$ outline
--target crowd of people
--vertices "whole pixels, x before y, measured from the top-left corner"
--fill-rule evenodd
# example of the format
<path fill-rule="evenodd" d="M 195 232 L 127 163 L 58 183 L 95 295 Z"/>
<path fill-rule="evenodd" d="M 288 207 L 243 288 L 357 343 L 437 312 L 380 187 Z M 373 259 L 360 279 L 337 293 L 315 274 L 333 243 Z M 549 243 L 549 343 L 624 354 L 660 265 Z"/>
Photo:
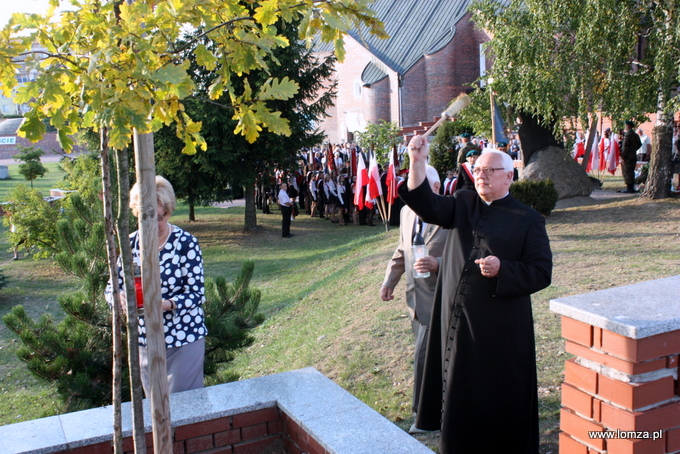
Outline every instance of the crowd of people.
<path fill-rule="evenodd" d="M 376 205 L 379 201 L 365 203 L 366 199 L 365 185 L 357 188 L 358 159 L 367 164 L 369 158 L 357 144 L 341 144 L 334 146 L 327 145 L 322 148 L 315 147 L 311 150 L 304 150 L 299 154 L 300 169 L 293 171 L 276 170 L 268 181 L 264 178 L 256 187 L 256 207 L 267 214 L 271 213 L 271 206 L 275 204 L 280 207 L 282 216 L 282 237 L 289 238 L 295 236 L 290 231 L 290 222 L 302 213 L 343 226 L 351 225 L 375 226 L 379 211 Z M 398 219 L 398 210 L 404 205 L 397 201 L 398 207 L 392 218 Z M 386 175 L 379 165 L 382 183 L 384 186 Z M 400 184 L 404 178 L 399 177 Z"/>
<path fill-rule="evenodd" d="M 590 153 L 586 153 L 588 137 L 577 133 L 576 139 L 572 152 L 572 157 L 576 160 L 588 159 L 586 172 L 600 172 L 607 171 L 613 175 L 620 165 L 626 189 L 618 191 L 624 193 L 637 193 L 640 184 L 644 184 L 646 179 L 643 167 L 649 160 L 651 156 L 651 140 L 640 127 L 635 131 L 636 124 L 628 119 L 625 123 L 625 128 L 615 133 L 609 127 L 604 130 L 601 137 L 596 133 Z"/>
<path fill-rule="evenodd" d="M 301 150 L 298 156 L 299 170 L 289 171 L 275 170 L 269 179 L 263 177 L 256 187 L 256 206 L 266 214 L 271 214 L 271 205 L 278 205 L 282 215 L 282 237 L 291 238 L 295 235 L 290 232 L 290 222 L 301 213 L 344 226 L 348 225 L 375 226 L 377 222 L 386 222 L 393 226 L 398 226 L 400 221 L 399 212 L 403 205 L 401 199 L 394 200 L 392 210 L 380 211 L 379 200 L 366 200 L 366 181 L 357 189 L 357 175 L 360 160 L 367 166 L 370 158 L 356 143 L 343 143 L 335 145 L 328 144 L 310 149 Z M 475 161 L 483 149 L 491 145 L 486 139 L 473 137 L 468 133 L 464 133 L 459 137 L 458 170 L 449 170 L 445 182 L 439 185 L 439 192 L 449 196 L 461 188 L 474 190 L 472 171 Z M 518 140 L 513 136 L 509 142 L 496 142 L 496 148 L 517 159 L 521 152 Z M 398 147 L 395 156 L 396 169 L 404 161 L 407 148 L 405 143 Z M 378 164 L 383 196 L 387 194 L 387 172 Z M 395 170 L 396 188 L 403 183 L 408 170 Z M 515 169 L 514 180 L 519 178 Z"/>

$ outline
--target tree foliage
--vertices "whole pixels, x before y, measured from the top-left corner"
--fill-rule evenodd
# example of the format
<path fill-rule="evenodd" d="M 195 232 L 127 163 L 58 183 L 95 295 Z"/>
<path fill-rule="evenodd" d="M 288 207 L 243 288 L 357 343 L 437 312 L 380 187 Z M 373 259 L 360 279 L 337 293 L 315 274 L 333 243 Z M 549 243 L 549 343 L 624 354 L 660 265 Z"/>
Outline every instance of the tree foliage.
<path fill-rule="evenodd" d="M 232 284 L 228 283 L 224 277 L 206 280 L 206 301 L 204 308 L 206 315 L 206 326 L 210 334 L 206 339 L 206 355 L 204 369 L 209 382 L 220 383 L 237 379 L 239 377 L 232 371 L 223 367 L 235 359 L 235 353 L 249 346 L 255 341 L 255 337 L 251 334 L 252 330 L 264 321 L 264 316 L 258 312 L 261 295 L 260 291 L 249 287 L 254 272 L 254 262 L 249 260 L 243 263 L 240 273 Z"/>
<path fill-rule="evenodd" d="M 44 315 L 37 321 L 32 320 L 25 312 L 22 306 L 16 306 L 3 319 L 8 328 L 17 334 L 23 343 L 16 353 L 35 376 L 54 385 L 69 412 L 111 403 L 112 356 L 111 351 L 111 312 L 104 298 L 104 290 L 108 277 L 101 205 L 97 200 L 86 200 L 76 193 L 69 196 L 74 218 L 64 217 L 56 223 L 56 240 L 52 248 L 57 262 L 66 273 L 76 277 L 80 287 L 72 293 L 59 296 L 58 301 L 66 315 L 61 322 L 55 323 L 51 316 Z"/>
<path fill-rule="evenodd" d="M 389 156 L 389 152 L 400 143 L 402 142 L 402 138 L 400 134 L 401 129 L 396 122 L 388 122 L 380 119 L 378 122 L 374 123 L 369 122 L 364 131 L 357 134 L 357 141 L 362 148 L 375 152 L 377 161 L 383 166 L 388 162 Z"/>
<path fill-rule="evenodd" d="M 214 101 L 224 97 L 234 110 L 235 132 L 253 143 L 264 127 L 278 134 L 291 134 L 288 122 L 266 105 L 266 101 L 291 98 L 299 89 L 298 84 L 287 78 L 272 78 L 257 87 L 252 86 L 242 77 L 254 70 L 267 70 L 266 57 L 276 49 L 291 44 L 274 25 L 279 21 L 300 20 L 300 37 L 310 43 L 314 35 L 335 43 L 336 55 L 344 56 L 342 37 L 348 29 L 362 25 L 372 33 L 386 37 L 382 24 L 368 7 L 370 1 L 263 0 L 244 2 L 233 0 L 189 0 L 175 1 L 141 0 L 130 2 L 87 0 L 71 0 L 72 9 L 61 14 L 57 21 L 53 16 L 58 0 L 50 0 L 50 8 L 45 16 L 16 14 L 0 33 L 0 83 L 6 96 L 17 90 L 16 103 L 28 103 L 30 109 L 19 133 L 32 140 L 38 140 L 46 130 L 42 118 L 48 118 L 57 131 L 61 146 L 68 151 L 74 143 L 70 136 L 82 128 L 109 129 L 109 145 L 116 150 L 130 145 L 133 132 L 148 133 L 174 123 L 185 153 L 191 154 L 207 145 L 200 133 L 201 125 L 186 114 L 183 100 L 194 92 L 195 85 L 188 72 L 190 63 L 185 54 L 191 51 L 199 65 L 218 75 L 209 88 L 209 96 Z M 176 45 L 186 28 L 201 29 L 218 45 L 211 50 L 197 39 L 180 48 Z M 15 72 L 22 61 L 37 72 L 36 79 L 18 88 Z M 240 87 L 233 84 L 232 75 L 245 81 Z M 31 51 L 34 41 L 44 49 Z"/>
<path fill-rule="evenodd" d="M 621 2 L 617 0 L 582 0 L 570 2 L 550 2 L 546 0 L 512 1 L 507 9 L 499 10 L 497 1 L 485 1 L 476 3 L 475 21 L 494 36 L 487 46 L 495 60 L 486 80 L 501 100 L 508 102 L 518 110 L 539 116 L 551 123 L 556 123 L 560 136 L 563 118 L 581 118 L 588 125 L 588 114 L 598 112 L 618 120 L 643 117 L 645 113 L 654 110 L 656 84 L 654 82 L 648 54 L 639 60 L 637 47 L 645 32 L 646 4 L 632 0 Z"/>
<path fill-rule="evenodd" d="M 456 121 L 447 121 L 438 128 L 434 139 L 431 146 L 430 157 L 430 164 L 437 170 L 443 182 L 447 171 L 451 170 L 456 171 L 458 164 L 457 159 L 460 146 L 458 138 L 464 132 L 471 133 L 475 132 L 469 121 L 457 119 Z"/>
<path fill-rule="evenodd" d="M 44 200 L 42 193 L 22 184 L 15 187 L 9 194 L 6 209 L 8 215 L 3 218 L 4 224 L 10 228 L 7 232 L 12 246 L 18 245 L 34 253 L 36 258 L 51 256 L 55 251 L 57 236 L 55 226 L 60 216 L 61 203 L 59 201 L 51 202 Z"/>

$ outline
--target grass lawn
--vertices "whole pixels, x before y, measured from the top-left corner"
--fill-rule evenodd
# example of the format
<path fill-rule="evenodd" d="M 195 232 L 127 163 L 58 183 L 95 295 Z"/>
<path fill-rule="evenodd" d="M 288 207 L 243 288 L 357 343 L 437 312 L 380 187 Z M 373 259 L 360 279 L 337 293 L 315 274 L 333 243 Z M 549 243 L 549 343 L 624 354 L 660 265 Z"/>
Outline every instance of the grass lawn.
<path fill-rule="evenodd" d="M 33 187 L 42 192 L 43 196 L 49 196 L 49 190 L 59 187 L 56 185 L 64 178 L 64 172 L 60 170 L 58 162 L 42 163 L 48 170 L 44 177 L 39 177 L 33 181 Z M 31 187 L 30 181 L 25 180 L 18 170 L 19 163 L 8 166 L 10 178 L 5 180 L 0 180 L 0 202 L 6 202 L 9 194 L 17 185 L 22 184 Z"/>
<path fill-rule="evenodd" d="M 262 290 L 261 309 L 268 319 L 255 332 L 258 341 L 235 360 L 234 367 L 245 378 L 312 366 L 406 430 L 411 423 L 412 337 L 403 295 L 403 282 L 397 287 L 395 300 L 388 303 L 379 300 L 379 289 L 387 262 L 397 243 L 397 228 L 385 233 L 384 227 L 341 226 L 302 214 L 292 224 L 293 239 L 281 239 L 281 219 L 277 210 L 271 215 L 258 214 L 259 232 L 242 233 L 243 208 L 197 208 L 197 222 L 186 222 L 188 210 L 181 206 L 170 221 L 197 235 L 203 250 L 207 276 L 235 277 L 244 259 L 255 260 L 255 273 L 252 285 Z M 680 200 L 642 201 L 632 197 L 554 211 L 546 220 L 554 256 L 553 285 L 533 296 L 539 381 L 542 453 L 557 453 L 558 417 L 563 364 L 568 357 L 563 348 L 558 317 L 548 310 L 549 299 L 678 274 L 680 250 Z M 3 234 L 0 245 L 0 267 L 10 279 L 9 287 L 0 292 L 0 316 L 16 304 L 24 304 L 35 317 L 45 312 L 60 317 L 56 297 L 74 286 L 50 261 L 12 260 Z M 17 344 L 4 326 L 0 324 L 0 425 L 59 412 L 59 405 L 50 389 L 30 376 L 15 355 Z M 436 434 L 417 437 L 432 447 L 436 445 Z M 620 178 L 605 181 L 605 189 L 622 187 Z"/>

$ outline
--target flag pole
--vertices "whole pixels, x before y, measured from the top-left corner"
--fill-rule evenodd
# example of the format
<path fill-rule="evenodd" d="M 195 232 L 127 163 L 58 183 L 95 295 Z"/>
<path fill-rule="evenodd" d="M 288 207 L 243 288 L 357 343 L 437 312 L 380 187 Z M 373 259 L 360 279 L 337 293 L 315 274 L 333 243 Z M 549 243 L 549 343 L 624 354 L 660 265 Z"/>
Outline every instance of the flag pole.
<path fill-rule="evenodd" d="M 494 148 L 496 143 L 496 136 L 495 113 L 495 107 L 493 89 L 492 91 L 489 87 L 490 99 L 491 114 L 492 134 L 492 148 Z"/>
<path fill-rule="evenodd" d="M 385 225 L 386 233 L 388 230 L 389 219 L 385 217 L 386 207 L 385 209 L 384 195 L 380 193 L 378 208 L 379 206 L 379 211 L 381 211 L 381 216 Z M 382 211 L 380 208 L 382 205 Z"/>

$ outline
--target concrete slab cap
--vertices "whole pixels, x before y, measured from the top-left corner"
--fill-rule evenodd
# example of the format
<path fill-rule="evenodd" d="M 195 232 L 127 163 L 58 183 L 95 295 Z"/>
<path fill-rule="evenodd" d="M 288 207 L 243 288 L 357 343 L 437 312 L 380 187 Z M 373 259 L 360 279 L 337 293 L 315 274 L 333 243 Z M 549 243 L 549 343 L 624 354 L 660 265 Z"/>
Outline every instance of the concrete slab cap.
<path fill-rule="evenodd" d="M 276 406 L 286 413 L 332 454 L 382 454 L 387 453 L 432 454 L 431 450 L 313 368 L 297 370 L 170 395 L 171 420 L 174 427 L 210 420 Z M 0 452 L 4 454 L 45 454 L 88 445 L 112 439 L 112 407 L 109 406 L 0 427 Z M 123 437 L 130 436 L 132 427 L 130 403 L 123 404 Z M 150 402 L 145 399 L 144 406 L 146 431 L 151 431 Z"/>
<path fill-rule="evenodd" d="M 0 452 L 9 454 L 18 453 L 51 453 L 60 451 L 66 449 L 68 446 L 59 415 L 50 417 L 17 423 L 15 424 L 0 426 Z"/>
<path fill-rule="evenodd" d="M 680 275 L 562 298 L 550 300 L 550 309 L 554 312 L 594 326 L 614 332 L 633 339 L 639 339 L 680 329 Z"/>

